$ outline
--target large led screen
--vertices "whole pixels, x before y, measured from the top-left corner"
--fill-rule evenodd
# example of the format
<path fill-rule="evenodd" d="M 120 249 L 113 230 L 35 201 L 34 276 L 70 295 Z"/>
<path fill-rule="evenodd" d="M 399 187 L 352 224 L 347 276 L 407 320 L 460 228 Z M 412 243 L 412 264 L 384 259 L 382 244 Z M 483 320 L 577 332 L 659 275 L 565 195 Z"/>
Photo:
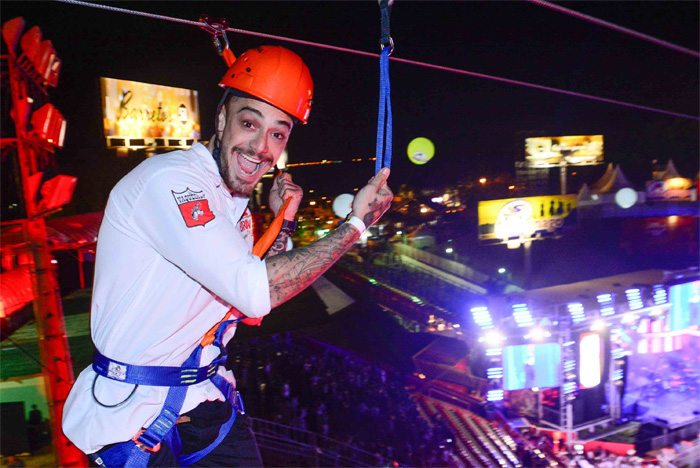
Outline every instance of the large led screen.
<path fill-rule="evenodd" d="M 560 385 L 560 347 L 557 343 L 526 344 L 505 347 L 504 358 L 504 390 L 516 390 L 530 388 L 545 388 L 556 387 Z"/>
<path fill-rule="evenodd" d="M 681 330 L 693 325 L 700 325 L 700 280 L 686 283 L 673 285 L 669 287 L 669 299 L 671 303 L 670 316 L 670 330 L 673 331 Z"/>
<path fill-rule="evenodd" d="M 602 376 L 603 358 L 603 351 L 601 337 L 598 333 L 585 333 L 581 335 L 579 345 L 579 367 L 580 371 L 579 376 L 580 389 L 592 388 L 600 384 Z"/>

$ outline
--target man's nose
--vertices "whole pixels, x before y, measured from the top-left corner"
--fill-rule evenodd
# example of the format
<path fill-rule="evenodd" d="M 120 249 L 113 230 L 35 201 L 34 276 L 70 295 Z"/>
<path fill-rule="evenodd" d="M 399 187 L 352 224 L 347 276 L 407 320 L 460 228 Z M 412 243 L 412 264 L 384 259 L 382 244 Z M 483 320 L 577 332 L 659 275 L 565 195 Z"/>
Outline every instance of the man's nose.
<path fill-rule="evenodd" d="M 256 136 L 251 143 L 251 147 L 255 150 L 257 154 L 263 154 L 267 153 L 268 147 L 268 143 L 266 135 L 260 131 Z"/>

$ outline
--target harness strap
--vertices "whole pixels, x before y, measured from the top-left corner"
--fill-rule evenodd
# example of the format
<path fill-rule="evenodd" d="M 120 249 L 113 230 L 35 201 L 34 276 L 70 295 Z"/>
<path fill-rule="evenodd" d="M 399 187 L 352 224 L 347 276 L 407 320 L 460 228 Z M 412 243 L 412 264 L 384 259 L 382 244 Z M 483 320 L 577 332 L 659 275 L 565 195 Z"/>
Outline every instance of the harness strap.
<path fill-rule="evenodd" d="M 222 341 L 225 330 L 231 325 L 240 321 L 240 319 L 227 320 L 217 324 L 212 343 L 221 349 L 221 354 L 208 366 L 198 367 L 203 346 L 196 347 L 181 368 L 150 366 L 136 366 L 109 359 L 98 352 L 92 367 L 97 373 L 111 379 L 127 383 L 170 387 L 161 411 L 154 421 L 133 440 L 121 443 L 92 458 L 96 463 L 107 466 L 146 467 L 151 454 L 161 442 L 165 441 L 183 466 L 188 466 L 210 453 L 224 438 L 233 424 L 238 410 L 244 411 L 240 396 L 231 383 L 216 373 L 218 366 L 225 362 L 227 353 Z M 210 380 L 233 406 L 232 415 L 221 427 L 217 439 L 209 446 L 197 453 L 181 456 L 181 441 L 176 428 L 176 422 L 180 415 L 187 393 L 188 387 L 204 380 Z M 181 371 L 185 371 L 187 383 L 183 383 L 183 375 Z M 118 370 L 116 366 L 125 366 Z"/>
<path fill-rule="evenodd" d="M 203 367 L 136 366 L 108 358 L 96 351 L 92 366 L 96 374 L 109 379 L 137 385 L 162 386 L 172 387 L 177 386 L 187 386 L 196 384 L 209 379 L 214 375 L 222 361 L 218 358 L 208 365 Z"/>

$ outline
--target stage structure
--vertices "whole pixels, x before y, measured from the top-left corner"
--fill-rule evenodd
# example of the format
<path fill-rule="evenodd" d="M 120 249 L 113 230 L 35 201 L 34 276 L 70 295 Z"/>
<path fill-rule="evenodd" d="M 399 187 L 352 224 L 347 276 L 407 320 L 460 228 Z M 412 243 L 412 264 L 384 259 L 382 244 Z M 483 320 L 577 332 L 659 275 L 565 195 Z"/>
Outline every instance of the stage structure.
<path fill-rule="evenodd" d="M 684 337 L 700 336 L 700 275 L 696 269 L 678 272 L 652 270 L 491 298 L 485 303 L 471 308 L 472 330 L 478 330 L 478 341 L 483 348 L 488 383 L 487 400 L 508 410 L 528 417 L 540 426 L 562 433 L 569 445 L 583 432 L 623 422 L 622 404 L 626 383 L 629 358 L 633 355 L 676 351 L 683 347 Z"/>

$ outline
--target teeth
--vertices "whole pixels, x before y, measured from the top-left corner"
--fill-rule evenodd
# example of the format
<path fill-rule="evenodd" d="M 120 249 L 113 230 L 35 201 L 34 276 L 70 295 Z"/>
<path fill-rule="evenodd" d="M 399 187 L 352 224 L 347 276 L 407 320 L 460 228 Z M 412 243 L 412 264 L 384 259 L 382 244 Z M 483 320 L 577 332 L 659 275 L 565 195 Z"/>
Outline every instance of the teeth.
<path fill-rule="evenodd" d="M 253 163 L 260 164 L 260 161 L 253 159 L 250 157 L 246 155 L 241 153 L 241 156 L 247 160 Z"/>

